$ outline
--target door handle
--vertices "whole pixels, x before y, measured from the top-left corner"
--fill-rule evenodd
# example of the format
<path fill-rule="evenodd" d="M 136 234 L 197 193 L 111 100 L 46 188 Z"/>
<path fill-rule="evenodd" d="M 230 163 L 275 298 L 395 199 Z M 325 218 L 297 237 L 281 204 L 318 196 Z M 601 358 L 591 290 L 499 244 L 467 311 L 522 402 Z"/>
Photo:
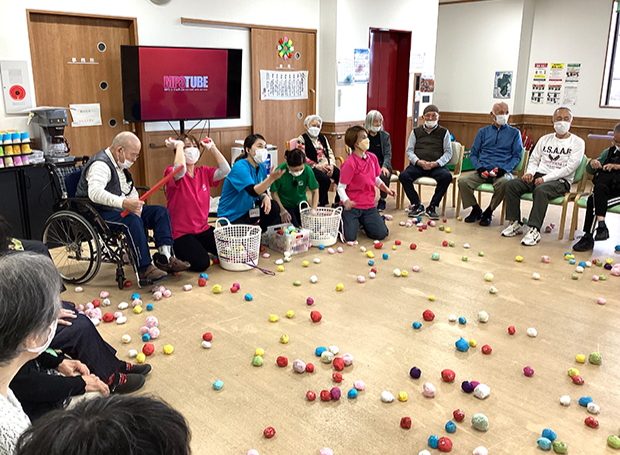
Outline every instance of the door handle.
<path fill-rule="evenodd" d="M 316 91 L 314 89 L 310 88 L 309 87 L 309 91 L 313 93 L 314 94 L 316 94 Z"/>

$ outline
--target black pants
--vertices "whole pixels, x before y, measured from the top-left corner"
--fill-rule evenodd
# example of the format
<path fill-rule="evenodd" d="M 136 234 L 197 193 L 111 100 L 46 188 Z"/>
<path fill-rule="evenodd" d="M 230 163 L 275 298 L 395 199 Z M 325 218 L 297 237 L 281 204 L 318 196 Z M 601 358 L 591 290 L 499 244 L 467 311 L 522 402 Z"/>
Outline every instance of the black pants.
<path fill-rule="evenodd" d="M 325 173 L 317 169 L 313 169 L 317 182 L 319 186 L 319 201 L 318 205 L 322 207 L 329 205 L 329 191 L 332 181 L 337 185 L 339 182 L 340 172 L 337 167 L 333 166 L 333 173 L 331 177 Z M 337 203 L 341 200 L 336 192 L 335 203 Z"/>
<path fill-rule="evenodd" d="M 78 314 L 73 304 L 63 301 L 62 305 L 64 309 L 71 310 L 77 315 L 77 319 L 66 319 L 73 324 L 69 326 L 59 324 L 55 335 L 50 346 L 52 349 L 59 350 L 74 359 L 82 362 L 97 376 L 104 382 L 120 368 L 124 367 L 126 363 L 116 358 L 116 350 L 104 341 L 98 331 L 89 318 L 82 314 Z"/>
<path fill-rule="evenodd" d="M 379 176 L 380 178 L 387 187 L 389 188 L 390 184 L 391 174 L 386 176 L 382 171 Z M 387 197 L 387 193 L 383 191 L 380 191 L 380 199 L 384 199 Z"/>
<path fill-rule="evenodd" d="M 263 233 L 266 233 L 269 226 L 281 224 L 280 211 L 280 207 L 278 203 L 272 200 L 271 205 L 271 209 L 269 213 L 265 213 L 261 204 L 259 217 L 250 218 L 250 213 L 248 212 L 235 220 L 231 221 L 231 224 L 236 224 L 259 225 Z"/>
<path fill-rule="evenodd" d="M 299 206 L 295 207 L 285 207 L 286 211 L 291 215 L 291 224 L 298 228 L 301 227 L 301 218 Z"/>
<path fill-rule="evenodd" d="M 419 166 L 411 164 L 400 174 L 399 179 L 408 198 L 412 205 L 420 204 L 419 196 L 414 187 L 413 182 L 422 177 L 429 177 L 435 180 L 437 184 L 434 194 L 428 206 L 438 207 L 449 186 L 452 181 L 452 176 L 449 170 L 444 167 L 437 167 L 429 170 L 425 170 Z"/>
<path fill-rule="evenodd" d="M 593 194 L 589 196 L 587 203 L 586 216 L 584 224 L 584 232 L 592 234 L 596 226 L 596 217 L 600 216 L 602 217 L 606 216 L 607 209 L 616 205 L 620 204 L 620 176 L 618 172 L 605 172 L 599 170 L 595 178 Z"/>
<path fill-rule="evenodd" d="M 217 251 L 214 236 L 214 227 L 198 234 L 186 234 L 174 240 L 174 246 L 175 256 L 179 259 L 190 263 L 190 270 L 197 272 L 204 272 L 210 265 L 210 258 L 209 253 L 213 255 L 217 255 Z"/>

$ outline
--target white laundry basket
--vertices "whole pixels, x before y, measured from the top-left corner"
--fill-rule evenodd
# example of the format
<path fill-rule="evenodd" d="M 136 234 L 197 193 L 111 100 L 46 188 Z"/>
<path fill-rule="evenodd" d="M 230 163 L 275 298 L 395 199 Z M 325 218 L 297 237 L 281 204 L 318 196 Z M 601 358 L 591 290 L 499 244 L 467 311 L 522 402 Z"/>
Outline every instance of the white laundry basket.
<path fill-rule="evenodd" d="M 302 227 L 310 232 L 310 241 L 311 245 L 317 247 L 321 245 L 326 246 L 334 245 L 337 241 L 341 223 L 341 219 L 342 207 L 335 208 L 323 207 L 316 208 L 316 215 L 311 214 L 312 209 L 306 201 L 302 201 L 300 204 L 301 221 Z"/>
<path fill-rule="evenodd" d="M 222 268 L 231 271 L 247 271 L 258 266 L 260 250 L 261 230 L 260 226 L 244 225 L 232 225 L 227 218 L 218 218 L 215 224 L 214 235 L 219 259 Z M 224 226 L 220 225 L 220 221 L 226 221 L 227 225 Z"/>

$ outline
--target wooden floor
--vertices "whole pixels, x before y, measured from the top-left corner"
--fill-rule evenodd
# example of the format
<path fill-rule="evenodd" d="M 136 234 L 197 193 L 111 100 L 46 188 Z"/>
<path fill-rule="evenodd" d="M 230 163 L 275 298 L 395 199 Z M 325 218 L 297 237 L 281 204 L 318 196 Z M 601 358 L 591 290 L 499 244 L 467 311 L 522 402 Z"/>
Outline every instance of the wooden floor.
<path fill-rule="evenodd" d="M 328 446 L 338 455 L 413 454 L 428 448 L 429 435 L 448 436 L 454 442 L 453 454 L 471 454 L 475 446 L 485 446 L 491 454 L 538 454 L 537 440 L 544 428 L 552 428 L 569 447 L 569 453 L 589 455 L 615 452 L 605 444 L 609 435 L 618 434 L 620 423 L 619 360 L 620 280 L 597 266 L 587 270 L 575 281 L 571 279 L 575 268 L 562 258 L 573 242 L 557 240 L 557 228 L 536 247 L 520 246 L 520 238 L 501 238 L 498 214 L 490 228 L 456 221 L 453 208 L 447 212 L 449 234 L 432 227 L 423 232 L 398 226 L 406 215 L 389 202 L 387 211 L 395 216 L 383 251 L 390 256 L 386 261 L 376 254 L 377 278 L 369 280 L 367 258 L 357 247 L 344 247 L 345 253 L 332 255 L 314 248 L 284 265 L 285 271 L 269 277 L 257 271 L 238 273 L 226 272 L 216 266 L 208 270 L 208 287 L 197 287 L 198 274 L 185 273 L 161 283 L 173 291 L 172 297 L 154 303 L 147 288 L 120 291 L 113 285 L 114 267 L 106 265 L 81 295 L 69 289 L 62 298 L 83 304 L 97 297 L 102 290 L 110 290 L 113 307 L 137 292 L 156 309 L 136 315 L 126 310 L 127 325 L 101 324 L 100 332 L 125 360 L 129 349 L 141 349 L 139 330 L 148 314 L 159 317 L 161 337 L 155 341 L 156 353 L 147 359 L 154 367 L 141 393 L 158 395 L 183 413 L 191 425 L 194 454 L 241 455 L 254 448 L 262 455 L 288 454 L 311 455 Z M 333 345 L 354 356 L 354 364 L 343 371 L 342 398 L 336 402 L 306 401 L 305 393 L 333 388 L 331 365 L 322 364 L 314 354 L 316 347 Z M 618 217 L 611 217 L 608 223 L 616 238 L 599 244 L 593 254 L 576 254 L 577 261 L 596 258 L 620 260 L 613 247 L 620 242 Z M 581 396 L 591 396 L 601 409 L 599 430 L 587 428 L 583 421 L 590 414 L 577 403 Z M 483 401 L 462 392 L 459 384 L 467 379 L 489 384 L 492 395 Z M 603 366 L 575 364 L 575 354 L 602 353 Z M 457 407 L 467 415 L 451 436 L 443 429 Z M 490 420 L 489 432 L 481 433 L 471 426 L 471 416 L 483 412 Z M 383 390 L 408 393 L 408 402 L 381 403 L 380 397 Z M 295 374 L 291 367 L 296 358 L 316 366 L 314 374 Z M 478 341 L 478 347 L 463 354 L 453 344 L 461 337 Z M 353 401 L 345 397 L 355 380 L 363 380 L 368 387 Z M 566 373 L 569 367 L 578 368 L 586 383 L 582 386 L 574 385 Z M 263 367 L 252 367 L 253 352 L 258 347 L 265 349 Z M 430 381 L 438 390 L 433 400 L 422 396 L 422 384 Z M 439 373 L 448 367 L 456 372 L 455 383 L 443 383 Z M 484 274 L 493 272 L 498 293 L 491 296 Z M 201 348 L 203 332 L 214 333 L 212 350 Z M 400 418 L 409 415 L 414 423 L 409 431 L 399 428 Z M 323 320 L 316 325 L 309 320 L 310 309 L 322 312 Z M 260 263 L 275 272 L 277 253 Z M 433 323 L 423 321 L 422 312 L 429 308 L 437 315 Z M 280 369 L 275 363 L 277 356 L 288 356 L 290 366 Z M 412 366 L 422 369 L 422 377 L 415 381 L 408 376 Z M 559 225 L 559 212 L 551 208 L 546 219 Z M 466 326 L 448 321 L 451 314 L 467 318 Z M 270 441 L 261 434 L 270 425 L 278 431 Z M 562 395 L 571 395 L 572 405 L 563 408 L 558 401 Z M 407 278 L 395 278 L 392 272 L 397 268 L 410 271 Z M 489 323 L 476 322 L 479 310 L 489 313 Z M 176 347 L 171 357 L 161 352 L 165 343 Z M 479 348 L 488 343 L 493 349 L 492 355 L 483 355 Z M 536 370 L 531 379 L 522 375 L 525 365 Z M 592 282 L 591 275 L 605 273 L 607 281 Z M 128 345 L 121 344 L 121 335 L 128 333 L 134 340 Z M 237 281 L 242 289 L 236 295 L 227 291 Z M 525 330 L 536 327 L 538 338 L 528 338 Z M 360 244 L 370 249 L 373 243 L 361 234 Z M 217 283 L 225 290 L 216 296 L 210 290 Z M 217 379 L 225 384 L 219 392 L 211 388 Z M 291 336 L 288 345 L 278 342 L 282 334 Z M 442 240 L 455 241 L 456 247 L 442 247 Z M 552 263 L 542 264 L 541 255 L 550 255 Z M 307 296 L 316 300 L 312 309 L 305 304 Z M 269 323 L 271 313 L 281 317 L 278 323 Z M 607 306 L 596 305 L 596 298 L 606 298 Z M 518 332 L 512 337 L 506 331 L 513 324 Z M 365 284 L 357 284 L 357 275 L 367 276 Z M 403 241 L 396 251 L 391 250 L 395 239 Z M 185 283 L 195 285 L 192 291 L 182 292 Z M 295 310 L 294 319 L 286 319 L 286 310 Z M 413 330 L 413 321 L 422 321 L 422 329 Z M 434 251 L 442 256 L 438 262 L 430 260 Z M 310 284 L 311 275 L 319 276 L 318 284 Z M 533 272 L 541 274 L 540 282 L 531 279 Z M 413 241 L 419 246 L 414 252 L 408 248 Z M 253 296 L 251 303 L 244 300 L 246 292 Z M 345 284 L 342 292 L 335 291 L 338 283 Z M 420 273 L 410 272 L 414 265 L 420 266 Z M 515 261 L 516 255 L 524 256 L 522 264 Z M 312 263 L 302 268 L 303 259 Z"/>

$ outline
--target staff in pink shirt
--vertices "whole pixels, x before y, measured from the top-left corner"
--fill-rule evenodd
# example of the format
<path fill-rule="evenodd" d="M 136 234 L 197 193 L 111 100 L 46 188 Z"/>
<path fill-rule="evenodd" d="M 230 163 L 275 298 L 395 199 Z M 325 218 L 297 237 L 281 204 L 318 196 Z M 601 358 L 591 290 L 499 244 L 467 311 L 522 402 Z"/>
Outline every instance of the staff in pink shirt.
<path fill-rule="evenodd" d="M 351 153 L 342 165 L 340 171 L 340 181 L 338 187 L 338 193 L 344 205 L 342 217 L 345 242 L 355 245 L 360 222 L 368 238 L 381 240 L 388 236 L 389 231 L 374 202 L 375 198 L 375 187 L 395 198 L 395 191 L 388 188 L 380 178 L 381 168 L 375 155 L 367 151 L 369 147 L 369 142 L 367 130 L 360 126 L 353 126 L 345 132 L 345 143 Z"/>
<path fill-rule="evenodd" d="M 164 177 L 181 166 L 185 166 L 185 170 L 178 173 L 166 186 L 167 209 L 170 213 L 172 234 L 176 257 L 190 263 L 192 271 L 201 272 L 207 269 L 210 264 L 210 258 L 208 253 L 217 254 L 213 229 L 208 223 L 210 200 L 210 188 L 218 186 L 220 181 L 230 173 L 230 166 L 213 141 L 206 137 L 200 144 L 194 136 L 187 134 L 183 134 L 176 140 L 167 140 L 166 145 L 175 150 L 174 165 L 166 168 L 164 172 Z M 206 166 L 195 166 L 201 155 L 201 149 L 206 150 L 213 156 L 218 164 L 217 168 Z"/>

